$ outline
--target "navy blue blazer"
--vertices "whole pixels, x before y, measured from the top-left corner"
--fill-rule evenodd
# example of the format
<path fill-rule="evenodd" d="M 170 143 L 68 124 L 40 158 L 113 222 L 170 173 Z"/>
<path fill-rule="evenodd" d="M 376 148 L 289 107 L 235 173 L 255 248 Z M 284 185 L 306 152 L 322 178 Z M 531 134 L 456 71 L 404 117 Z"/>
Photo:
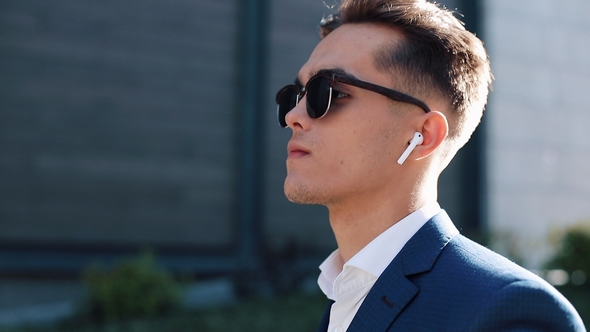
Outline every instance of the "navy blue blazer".
<path fill-rule="evenodd" d="M 581 319 L 571 304 L 555 289 L 539 277 L 499 255 L 459 234 L 448 215 L 443 211 L 429 221 L 411 238 L 378 279 L 363 302 L 347 331 L 523 331 L 586 331 Z M 318 331 L 326 331 L 328 326 L 330 306 L 327 308 Z"/>

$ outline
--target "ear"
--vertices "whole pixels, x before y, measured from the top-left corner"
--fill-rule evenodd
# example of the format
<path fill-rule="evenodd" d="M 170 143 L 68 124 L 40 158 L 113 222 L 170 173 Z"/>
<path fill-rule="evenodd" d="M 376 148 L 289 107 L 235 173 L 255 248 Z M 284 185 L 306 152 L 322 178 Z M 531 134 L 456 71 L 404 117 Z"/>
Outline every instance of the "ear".
<path fill-rule="evenodd" d="M 441 145 L 448 135 L 449 130 L 447 118 L 443 113 L 436 111 L 431 111 L 431 112 L 424 114 L 422 124 L 420 131 L 423 136 L 423 140 L 422 144 L 416 147 L 412 156 L 412 159 L 417 160 L 425 158 L 431 155 Z"/>

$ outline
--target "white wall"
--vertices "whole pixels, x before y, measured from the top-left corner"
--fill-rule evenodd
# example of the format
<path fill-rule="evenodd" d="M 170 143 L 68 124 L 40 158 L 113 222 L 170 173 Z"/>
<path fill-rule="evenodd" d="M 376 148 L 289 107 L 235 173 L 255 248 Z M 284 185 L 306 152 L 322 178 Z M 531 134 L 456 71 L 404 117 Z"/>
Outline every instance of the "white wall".
<path fill-rule="evenodd" d="M 496 80 L 486 116 L 488 120 L 489 229 L 496 235 L 495 246 L 499 251 L 514 250 L 528 267 L 538 268 L 552 251 L 547 242 L 548 235 L 573 223 L 590 222 L 590 18 L 590 1 L 583 0 L 485 0 L 485 38 Z"/>

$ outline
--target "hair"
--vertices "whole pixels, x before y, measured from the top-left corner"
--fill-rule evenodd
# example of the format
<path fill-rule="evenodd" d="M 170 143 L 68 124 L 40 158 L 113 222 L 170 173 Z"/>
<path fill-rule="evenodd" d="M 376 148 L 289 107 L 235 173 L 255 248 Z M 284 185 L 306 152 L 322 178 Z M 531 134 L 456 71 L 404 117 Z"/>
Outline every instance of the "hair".
<path fill-rule="evenodd" d="M 366 23 L 384 25 L 400 31 L 404 37 L 401 42 L 384 45 L 375 55 L 375 64 L 377 69 L 390 71 L 394 75 L 403 77 L 405 87 L 412 93 L 421 97 L 434 95 L 446 102 L 449 109 L 449 139 L 456 143 L 449 147 L 452 155 L 467 142 L 480 121 L 485 107 L 493 78 L 487 53 L 481 41 L 464 27 L 463 23 L 455 17 L 451 11 L 425 0 L 343 0 L 337 12 L 323 19 L 320 25 L 320 34 L 323 38 L 343 24 Z"/>

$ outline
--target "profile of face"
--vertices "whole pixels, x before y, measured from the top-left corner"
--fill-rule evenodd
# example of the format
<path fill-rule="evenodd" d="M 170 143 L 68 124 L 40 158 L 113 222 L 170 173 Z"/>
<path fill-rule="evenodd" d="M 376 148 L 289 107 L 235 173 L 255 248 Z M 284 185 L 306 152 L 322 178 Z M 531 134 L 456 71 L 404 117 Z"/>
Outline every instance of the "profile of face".
<path fill-rule="evenodd" d="M 332 206 L 358 200 L 369 199 L 375 195 L 391 195 L 391 190 L 405 179 L 397 161 L 414 135 L 416 126 L 424 112 L 414 105 L 394 102 L 383 95 L 347 84 L 335 83 L 329 110 L 325 116 L 313 120 L 306 111 L 306 94 L 285 117 L 285 123 L 292 131 L 292 136 L 288 144 L 287 169 L 284 190 L 288 199 L 297 203 Z M 403 81 L 396 82 L 390 73 L 376 69 L 374 60 L 375 52 L 385 45 L 391 45 L 402 38 L 398 32 L 390 28 L 371 24 L 344 24 L 322 39 L 298 74 L 298 81 L 304 86 L 315 73 L 326 71 L 336 71 L 381 86 L 403 91 Z"/>

